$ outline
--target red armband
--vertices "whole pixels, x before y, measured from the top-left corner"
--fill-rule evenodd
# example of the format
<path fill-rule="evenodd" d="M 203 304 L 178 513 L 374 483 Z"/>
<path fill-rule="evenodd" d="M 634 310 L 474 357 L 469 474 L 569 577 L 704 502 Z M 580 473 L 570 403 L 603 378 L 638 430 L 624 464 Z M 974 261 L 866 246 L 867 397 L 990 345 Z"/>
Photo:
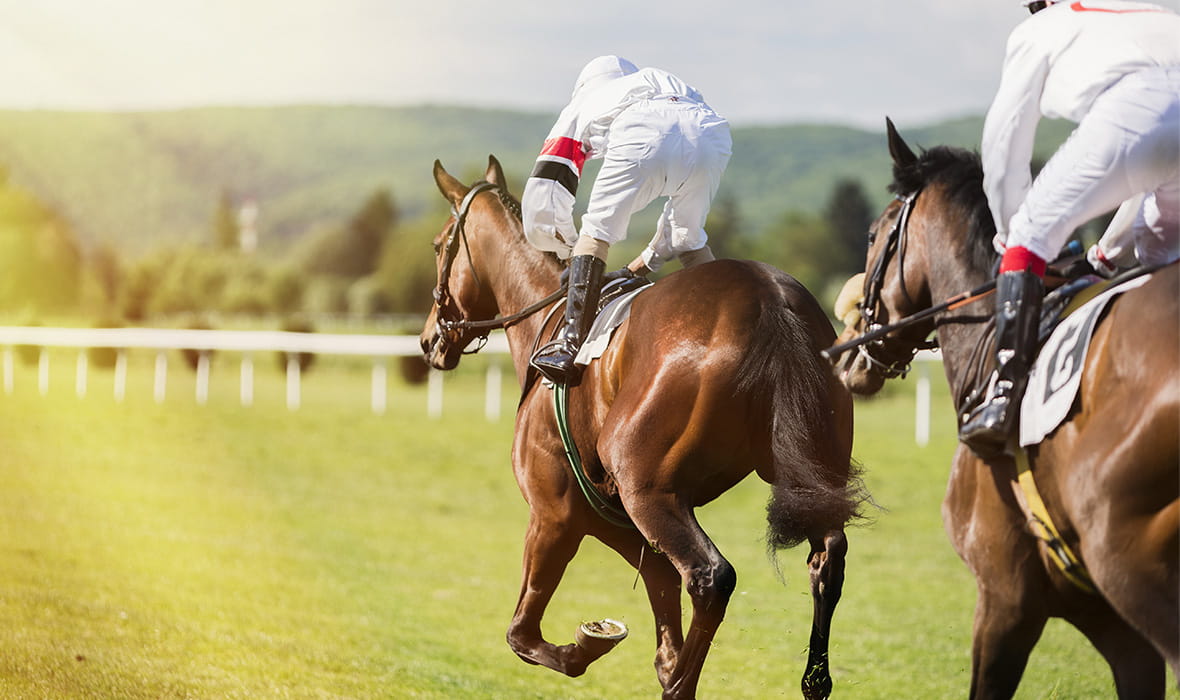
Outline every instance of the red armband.
<path fill-rule="evenodd" d="M 1039 277 L 1043 277 L 1046 270 L 1046 261 L 1026 248 L 1019 246 L 1007 248 L 1004 253 L 999 270 L 1000 274 L 1015 271 L 1031 272 Z"/>

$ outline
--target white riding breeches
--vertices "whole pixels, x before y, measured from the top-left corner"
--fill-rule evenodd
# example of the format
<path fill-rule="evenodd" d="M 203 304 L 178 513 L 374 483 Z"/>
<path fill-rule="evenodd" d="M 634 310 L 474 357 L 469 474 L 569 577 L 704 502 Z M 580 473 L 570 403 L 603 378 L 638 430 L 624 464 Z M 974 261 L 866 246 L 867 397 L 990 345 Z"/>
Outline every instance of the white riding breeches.
<path fill-rule="evenodd" d="M 1022 246 L 1045 260 L 1053 260 L 1075 228 L 1141 193 L 1151 193 L 1146 215 L 1130 234 L 1136 236 L 1135 247 L 1144 264 L 1168 262 L 1180 255 L 1180 68 L 1159 68 L 1137 72 L 1124 77 L 1096 99 L 1091 109 L 1037 176 L 1018 211 L 1011 219 L 1006 247 Z"/>
<path fill-rule="evenodd" d="M 638 102 L 620 113 L 612 123 L 603 163 L 595 180 L 581 224 L 580 234 L 613 244 L 626 238 L 631 216 L 660 196 L 668 197 L 654 236 L 642 255 L 645 265 L 653 271 L 678 254 L 703 248 L 707 241 L 704 223 L 733 149 L 728 123 L 706 106 L 682 99 L 663 98 Z"/>

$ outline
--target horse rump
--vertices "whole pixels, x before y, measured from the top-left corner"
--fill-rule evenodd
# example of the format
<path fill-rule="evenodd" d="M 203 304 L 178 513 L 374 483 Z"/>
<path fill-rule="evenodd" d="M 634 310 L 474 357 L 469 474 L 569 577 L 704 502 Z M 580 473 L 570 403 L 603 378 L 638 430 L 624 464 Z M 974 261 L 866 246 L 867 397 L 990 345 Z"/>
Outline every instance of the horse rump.
<path fill-rule="evenodd" d="M 860 467 L 851 460 L 852 428 L 852 397 L 819 353 L 836 337 L 830 322 L 815 298 L 792 277 L 779 271 L 775 277 L 777 294 L 763 302 L 753 335 L 753 341 L 740 366 L 736 384 L 740 391 L 748 392 L 764 414 L 757 418 L 769 425 L 772 470 L 759 470 L 772 484 L 772 495 L 767 507 L 768 525 L 767 541 L 771 552 L 792 547 L 862 517 L 861 507 L 869 498 L 862 481 Z"/>

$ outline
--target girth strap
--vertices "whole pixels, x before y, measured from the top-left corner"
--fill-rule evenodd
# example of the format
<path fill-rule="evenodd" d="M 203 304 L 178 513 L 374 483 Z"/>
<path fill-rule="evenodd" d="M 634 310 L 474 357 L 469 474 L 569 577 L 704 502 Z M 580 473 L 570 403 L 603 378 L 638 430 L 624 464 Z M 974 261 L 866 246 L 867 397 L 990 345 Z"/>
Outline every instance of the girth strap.
<path fill-rule="evenodd" d="M 571 470 L 584 496 L 598 515 L 611 524 L 623 528 L 636 529 L 626 512 L 608 501 L 597 489 L 584 472 L 580 456 L 569 429 L 568 414 L 568 387 L 563 384 L 554 384 L 553 391 L 557 426 Z"/>
<path fill-rule="evenodd" d="M 1018 486 L 1017 495 L 1027 515 L 1029 528 L 1032 534 L 1045 545 L 1050 558 L 1070 582 L 1083 591 L 1092 594 L 1096 592 L 1093 582 L 1084 564 L 1063 539 L 1054 524 L 1037 488 L 1026 450 L 1016 445 L 1015 452 Z"/>

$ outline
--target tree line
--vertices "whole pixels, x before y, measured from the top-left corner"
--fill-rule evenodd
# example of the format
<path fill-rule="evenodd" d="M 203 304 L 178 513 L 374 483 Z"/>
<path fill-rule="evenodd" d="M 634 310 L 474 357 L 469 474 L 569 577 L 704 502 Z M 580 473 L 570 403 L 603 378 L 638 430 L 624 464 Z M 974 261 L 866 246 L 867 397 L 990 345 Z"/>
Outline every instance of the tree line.
<path fill-rule="evenodd" d="M 0 171 L 0 311 L 11 323 L 40 324 L 49 319 L 72 319 L 99 325 L 151 325 L 163 318 L 217 314 L 290 317 L 302 314 L 398 315 L 421 316 L 429 310 L 436 268 L 430 244 L 449 214 L 441 197 L 435 210 L 405 221 L 389 188 L 380 188 L 361 197 L 348 219 L 305 234 L 282 256 L 254 254 L 247 238 L 251 224 L 243 215 L 245 205 L 226 191 L 211 204 L 207 240 L 165 247 L 134 260 L 124 259 L 109 244 L 83 245 L 67 220 L 45 203 L 13 184 Z M 749 231 L 735 197 L 722 190 L 705 225 L 716 256 L 764 260 L 789 272 L 806 285 L 828 307 L 844 280 L 863 266 L 867 230 L 875 214 L 862 185 L 852 178 L 836 182 L 821 213 L 787 211 L 762 231 Z"/>

